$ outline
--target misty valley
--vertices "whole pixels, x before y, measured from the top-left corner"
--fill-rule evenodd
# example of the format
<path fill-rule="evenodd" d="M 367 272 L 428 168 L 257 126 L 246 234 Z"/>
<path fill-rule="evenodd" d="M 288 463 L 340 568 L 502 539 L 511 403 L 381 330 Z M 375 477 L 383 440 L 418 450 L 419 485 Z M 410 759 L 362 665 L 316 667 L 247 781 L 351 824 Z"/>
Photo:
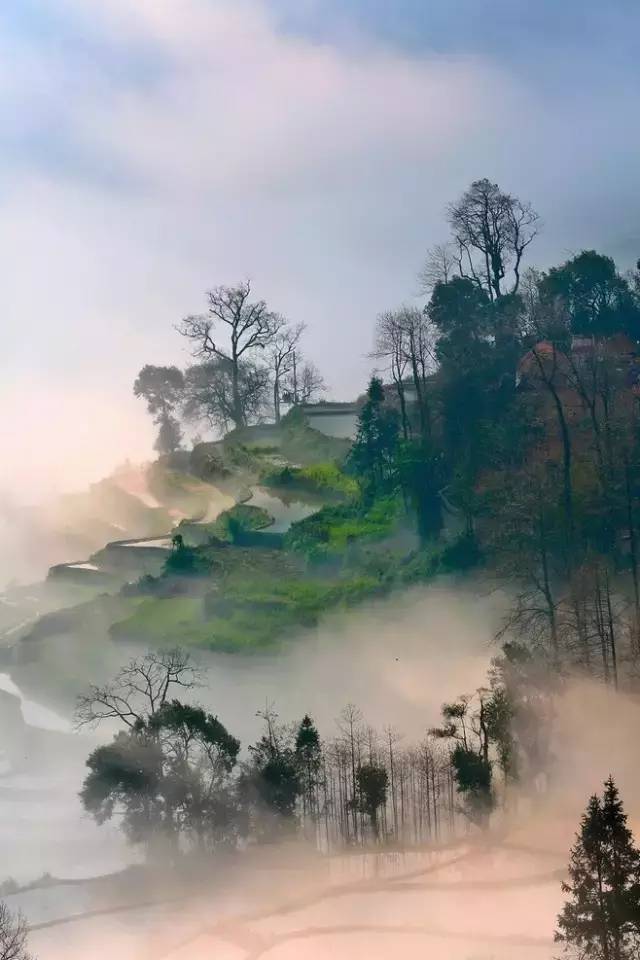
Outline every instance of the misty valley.
<path fill-rule="evenodd" d="M 0 517 L 0 960 L 538 960 L 640 960 L 640 370 L 640 273 L 637 192 L 624 186 L 636 145 L 638 8 L 621 0 L 564 4 L 250 0 L 67 0 L 0 3 L 4 192 L 2 438 Z"/>

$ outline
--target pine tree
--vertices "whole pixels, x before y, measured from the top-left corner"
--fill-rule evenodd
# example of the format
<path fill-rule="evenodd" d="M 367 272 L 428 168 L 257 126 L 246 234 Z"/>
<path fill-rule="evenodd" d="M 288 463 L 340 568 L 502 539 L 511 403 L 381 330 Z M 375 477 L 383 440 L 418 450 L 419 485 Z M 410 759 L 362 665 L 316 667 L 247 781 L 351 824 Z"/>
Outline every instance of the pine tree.
<path fill-rule="evenodd" d="M 597 960 L 630 960 L 638 955 L 640 947 L 640 854 L 634 844 L 616 785 L 611 777 L 606 782 L 602 799 L 595 795 L 591 797 L 572 851 L 569 869 L 569 882 L 563 884 L 563 891 L 571 896 L 558 918 L 558 929 L 555 936 L 556 941 L 564 943 L 567 950 L 575 949 L 580 956 Z"/>
<path fill-rule="evenodd" d="M 302 786 L 303 818 L 305 822 L 309 817 L 313 819 L 317 817 L 318 813 L 317 793 L 319 782 L 322 754 L 322 750 L 318 730 L 310 717 L 306 714 L 300 723 L 296 734 L 295 753 L 300 769 Z"/>
<path fill-rule="evenodd" d="M 365 495 L 371 499 L 381 493 L 388 493 L 395 484 L 395 461 L 399 432 L 399 420 L 397 411 L 386 403 L 384 388 L 380 378 L 372 377 L 367 392 L 367 398 L 362 408 L 358 422 L 358 430 L 349 457 L 349 463 L 353 471 L 361 480 Z"/>

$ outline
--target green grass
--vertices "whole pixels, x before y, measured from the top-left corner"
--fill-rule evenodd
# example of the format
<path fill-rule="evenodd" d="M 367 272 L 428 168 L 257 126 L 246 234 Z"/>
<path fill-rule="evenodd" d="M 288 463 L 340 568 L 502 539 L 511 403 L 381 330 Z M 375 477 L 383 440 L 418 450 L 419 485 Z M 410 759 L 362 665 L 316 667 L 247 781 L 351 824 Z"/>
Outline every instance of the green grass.
<path fill-rule="evenodd" d="M 401 555 L 384 544 L 373 543 L 369 549 L 363 548 L 356 558 L 333 568 L 321 567 L 312 575 L 304 572 L 301 562 L 281 551 L 239 548 L 234 546 L 201 548 L 204 553 L 220 558 L 215 579 L 203 577 L 197 586 L 198 595 L 149 595 L 104 597 L 72 610 L 74 623 L 67 626 L 64 632 L 84 637 L 103 622 L 113 638 L 131 640 L 152 647 L 174 646 L 197 647 L 228 652 L 250 652 L 277 648 L 280 643 L 293 637 L 302 630 L 316 626 L 326 614 L 350 608 L 400 587 L 431 580 L 439 574 L 465 570 L 474 560 L 474 546 L 464 537 L 455 543 L 450 545 L 436 544 L 408 555 Z"/>
<path fill-rule="evenodd" d="M 340 499 L 352 499 L 357 497 L 359 493 L 359 485 L 354 478 L 345 473 L 336 462 L 323 462 L 301 467 L 286 466 L 281 468 L 272 468 L 265 471 L 262 476 L 262 482 L 267 486 L 276 488 L 293 489 Z"/>
<path fill-rule="evenodd" d="M 400 515 L 400 503 L 395 497 L 389 497 L 376 501 L 370 508 L 358 503 L 327 506 L 309 517 L 292 525 L 284 540 L 287 548 L 301 553 L 311 560 L 315 561 L 339 557 L 354 545 L 379 541 L 392 534 Z"/>
<path fill-rule="evenodd" d="M 145 597 L 137 601 L 131 615 L 113 624 L 109 633 L 115 638 L 124 639 L 129 638 L 158 645 L 168 643 L 189 642 L 194 631 L 203 623 L 203 603 L 201 598 L 183 597 L 160 598 L 156 597 Z"/>
<path fill-rule="evenodd" d="M 204 599 L 197 597 L 146 597 L 138 599 L 129 616 L 111 626 L 111 635 L 117 639 L 128 639 L 154 646 L 178 644 L 232 652 L 274 647 L 300 630 L 315 626 L 327 610 L 344 609 L 385 591 L 385 585 L 376 577 L 357 576 L 351 578 L 327 580 L 310 579 L 271 579 L 265 577 L 253 580 L 232 579 L 219 590 L 213 591 Z"/>
<path fill-rule="evenodd" d="M 359 576 L 354 578 L 329 580 L 307 579 L 271 580 L 267 578 L 228 585 L 225 590 L 208 598 L 204 605 L 207 612 L 207 624 L 211 632 L 208 645 L 218 646 L 224 649 L 245 649 L 274 646 L 301 629 L 314 627 L 327 611 L 346 608 L 384 591 L 384 587 L 377 578 Z"/>

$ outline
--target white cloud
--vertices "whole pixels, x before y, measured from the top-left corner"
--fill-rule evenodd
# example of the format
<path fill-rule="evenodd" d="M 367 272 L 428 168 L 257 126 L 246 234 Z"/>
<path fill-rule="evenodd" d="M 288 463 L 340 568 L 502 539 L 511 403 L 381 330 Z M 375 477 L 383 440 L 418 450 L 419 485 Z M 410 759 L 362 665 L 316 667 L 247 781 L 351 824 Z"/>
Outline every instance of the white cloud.
<path fill-rule="evenodd" d="M 143 362 L 183 362 L 186 354 L 171 325 L 184 313 L 200 309 L 205 288 L 251 274 L 257 293 L 295 320 L 309 323 L 308 352 L 320 363 L 337 396 L 348 397 L 363 386 L 375 313 L 412 295 L 423 249 L 443 235 L 443 207 L 475 176 L 492 175 L 539 206 L 550 231 L 562 223 L 562 212 L 546 206 L 542 187 L 577 195 L 576 156 L 566 149 L 571 136 L 551 107 L 495 65 L 473 58 L 413 57 L 364 43 L 352 50 L 279 34 L 260 0 L 64 0 L 79 29 L 124 56 L 155 59 L 159 70 L 151 82 L 116 81 L 95 62 L 66 55 L 64 48 L 14 49 L 13 61 L 22 81 L 14 96 L 38 123 L 45 112 L 65 139 L 64 157 L 79 157 L 77 167 L 45 156 L 27 158 L 20 175 L 8 165 L 9 186 L 0 223 L 0 255 L 7 280 L 2 287 L 8 331 L 5 359 L 13 381 L 28 369 L 37 395 L 50 397 L 41 422 L 46 423 L 60 394 L 49 385 L 64 379 L 89 405 L 141 412 L 130 394 L 132 379 Z M 75 425 L 58 415 L 55 430 L 61 450 L 73 446 Z M 136 430 L 129 440 L 134 457 L 149 451 L 149 432 Z M 555 139 L 552 157 L 545 136 L 551 131 Z M 11 400 L 0 385 L 0 404 Z"/>

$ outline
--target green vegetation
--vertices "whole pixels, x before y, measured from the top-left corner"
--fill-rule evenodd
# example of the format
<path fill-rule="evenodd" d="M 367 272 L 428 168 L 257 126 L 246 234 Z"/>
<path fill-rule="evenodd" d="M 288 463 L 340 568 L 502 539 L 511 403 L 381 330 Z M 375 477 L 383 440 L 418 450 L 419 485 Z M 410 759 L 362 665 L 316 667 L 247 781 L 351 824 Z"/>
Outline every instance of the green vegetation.
<path fill-rule="evenodd" d="M 303 404 L 313 399 L 313 370 L 303 379 L 298 354 L 302 328 L 289 326 L 262 301 L 254 301 L 249 284 L 215 288 L 208 294 L 212 314 L 185 317 L 180 326 L 198 361 L 187 370 L 145 367 L 135 386 L 160 427 L 192 414 L 232 429 L 218 444 L 197 444 L 193 457 L 175 450 L 149 473 L 150 490 L 164 503 L 194 516 L 205 515 L 210 487 L 174 466 L 224 478 L 225 489 L 248 489 L 257 482 L 325 504 L 283 534 L 272 532 L 269 513 L 248 503 L 235 506 L 210 524 L 182 523 L 162 575 L 125 588 L 124 596 L 144 598 L 144 605 L 119 619 L 115 633 L 230 649 L 261 648 L 316 622 L 324 613 L 405 584 L 425 582 L 440 574 L 463 574 L 483 563 L 496 581 L 509 584 L 515 602 L 504 625 L 504 637 L 543 653 L 557 668 L 575 665 L 617 686 L 622 669 L 640 657 L 640 421 L 637 401 L 640 367 L 635 351 L 640 334 L 640 275 L 619 273 L 611 258 L 586 250 L 546 272 L 523 269 L 539 221 L 531 206 L 487 180 L 477 180 L 449 209 L 450 247 L 441 247 L 426 265 L 425 303 L 380 314 L 376 327 L 375 358 L 387 378 L 372 377 L 361 404 L 354 443 L 325 436 L 307 426 Z M 458 751 L 459 766 L 477 779 L 479 766 Z M 267 403 L 272 404 L 275 423 L 263 423 Z"/>
<path fill-rule="evenodd" d="M 202 601 L 196 598 L 186 597 L 146 597 L 132 604 L 133 613 L 124 620 L 116 622 L 111 628 L 111 633 L 114 638 L 125 639 L 135 639 L 145 643 L 164 645 L 171 644 L 177 641 L 185 642 L 190 634 L 202 620 Z"/>
<path fill-rule="evenodd" d="M 235 652 L 248 652 L 268 648 L 274 649 L 303 630 L 316 626 L 328 612 L 338 612 L 388 594 L 399 587 L 428 582 L 440 574 L 456 572 L 465 567 L 460 555 L 470 564 L 467 541 L 463 539 L 448 546 L 440 545 L 407 553 L 402 544 L 395 549 L 387 540 L 374 540 L 367 546 L 364 541 L 358 548 L 343 541 L 345 549 L 332 555 L 311 550 L 312 569 L 307 566 L 308 558 L 296 563 L 297 552 L 265 550 L 232 546 L 199 548 L 195 552 L 215 569 L 215 586 L 211 589 L 211 578 L 199 577 L 187 587 L 180 587 L 172 577 L 144 577 L 136 587 L 125 588 L 125 593 L 136 599 L 130 613 L 120 608 L 120 617 L 110 630 L 112 637 L 137 641 L 154 646 L 181 645 Z"/>
<path fill-rule="evenodd" d="M 214 523 L 210 525 L 213 535 L 221 539 L 233 542 L 238 538 L 238 534 L 245 531 L 255 531 L 265 529 L 273 523 L 273 518 L 265 509 L 247 504 L 238 504 L 222 513 Z"/>
<path fill-rule="evenodd" d="M 640 943 L 640 855 L 627 824 L 627 817 L 614 780 L 610 776 L 605 784 L 602 799 L 594 794 L 590 799 L 571 853 L 568 882 L 563 883 L 563 892 L 569 897 L 559 917 L 555 939 L 564 945 L 565 953 L 570 956 L 575 954 L 595 960 L 631 960 L 637 956 Z"/>
<path fill-rule="evenodd" d="M 302 553 L 308 560 L 315 562 L 334 559 L 341 556 L 358 544 L 365 544 L 375 541 L 380 541 L 391 535 L 401 516 L 401 505 L 396 497 L 384 497 L 367 506 L 361 501 L 325 507 L 309 517 L 292 525 L 285 539 L 286 548 Z"/>
<path fill-rule="evenodd" d="M 309 426 L 300 408 L 292 407 L 277 426 L 271 424 L 265 437 L 265 426 L 261 424 L 230 431 L 223 440 L 225 454 L 231 463 L 261 472 L 273 467 L 288 465 L 308 466 L 316 464 L 343 463 L 350 448 L 350 440 L 327 436 Z"/>
<path fill-rule="evenodd" d="M 172 549 L 164 564 L 163 572 L 166 578 L 172 575 L 181 576 L 205 576 L 210 572 L 212 565 L 208 556 L 195 548 L 185 545 L 182 535 L 178 533 L 172 537 Z"/>
<path fill-rule="evenodd" d="M 261 476 L 261 481 L 264 485 L 277 488 L 298 490 L 330 497 L 354 499 L 359 493 L 359 485 L 355 478 L 345 473 L 336 462 L 324 462 L 310 465 L 305 467 L 286 466 L 267 469 Z"/>

